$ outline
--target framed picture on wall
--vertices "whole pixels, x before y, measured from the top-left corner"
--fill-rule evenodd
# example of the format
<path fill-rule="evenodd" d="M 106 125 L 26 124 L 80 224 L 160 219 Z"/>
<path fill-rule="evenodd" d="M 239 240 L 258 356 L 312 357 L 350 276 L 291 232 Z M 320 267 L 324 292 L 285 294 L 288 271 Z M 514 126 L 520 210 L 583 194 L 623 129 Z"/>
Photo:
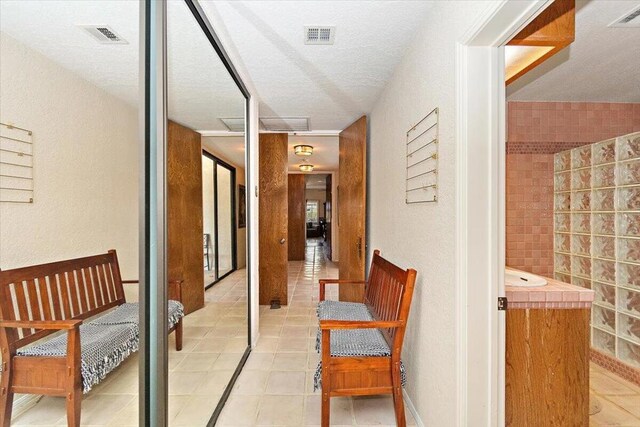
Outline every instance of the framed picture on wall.
<path fill-rule="evenodd" d="M 238 203 L 238 228 L 246 228 L 246 189 L 244 185 L 239 185 L 238 192 L 239 192 Z"/>

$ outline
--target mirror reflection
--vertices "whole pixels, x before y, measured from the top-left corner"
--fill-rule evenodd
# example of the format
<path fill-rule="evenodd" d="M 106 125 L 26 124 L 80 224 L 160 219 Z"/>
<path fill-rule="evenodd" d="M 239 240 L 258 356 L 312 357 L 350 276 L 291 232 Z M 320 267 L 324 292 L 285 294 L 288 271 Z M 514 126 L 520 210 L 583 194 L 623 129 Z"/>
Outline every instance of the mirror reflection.
<path fill-rule="evenodd" d="M 181 351 L 176 351 L 171 337 L 169 345 L 169 406 L 182 408 L 171 421 L 170 425 L 205 425 L 209 420 L 248 346 L 248 318 L 246 269 L 245 155 L 244 120 L 246 100 L 184 2 L 168 2 L 167 36 L 168 72 L 168 272 L 170 280 L 182 280 L 182 302 L 185 308 L 183 347 Z"/>

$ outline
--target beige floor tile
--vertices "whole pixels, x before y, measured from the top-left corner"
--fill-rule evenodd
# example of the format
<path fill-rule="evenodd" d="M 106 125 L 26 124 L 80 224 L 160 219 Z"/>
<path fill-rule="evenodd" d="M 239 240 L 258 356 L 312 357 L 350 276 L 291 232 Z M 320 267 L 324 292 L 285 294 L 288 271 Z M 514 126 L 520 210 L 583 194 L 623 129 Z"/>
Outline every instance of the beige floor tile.
<path fill-rule="evenodd" d="M 205 337 L 191 349 L 187 352 L 199 353 L 197 352 L 212 353 L 221 353 L 228 343 L 229 338 Z"/>
<path fill-rule="evenodd" d="M 191 354 L 185 354 L 183 358 L 180 362 L 174 369 L 174 371 L 179 372 L 196 372 L 201 371 L 210 370 L 220 355 L 221 354 L 215 353 L 193 353 Z"/>
<path fill-rule="evenodd" d="M 604 397 L 623 409 L 627 411 L 636 417 L 640 420 L 640 394 L 634 394 L 636 395 L 608 396 Z"/>
<path fill-rule="evenodd" d="M 44 396 L 39 400 L 35 406 L 27 411 L 23 414 L 17 417 L 13 417 L 12 425 L 52 425 L 65 416 L 66 412 L 65 407 L 65 399 L 61 397 Z"/>
<path fill-rule="evenodd" d="M 395 425 L 395 413 L 393 405 L 393 398 L 389 395 L 381 396 L 365 396 L 353 398 L 353 405 L 355 418 L 357 425 Z M 408 425 L 416 425 L 409 411 L 405 409 L 405 416 Z"/>
<path fill-rule="evenodd" d="M 309 327 L 305 325 L 299 325 L 289 326 L 285 324 L 282 328 L 280 336 L 288 339 L 291 338 L 308 338 L 309 334 Z"/>
<path fill-rule="evenodd" d="M 170 395 L 188 395 L 193 394 L 196 389 L 202 383 L 205 378 L 207 373 L 206 371 L 194 372 L 179 372 L 175 371 L 169 373 L 168 389 Z"/>
<path fill-rule="evenodd" d="M 120 411 L 130 403 L 137 399 L 136 396 L 126 395 L 97 395 L 89 397 L 82 402 L 81 425 L 106 425 L 110 423 Z M 58 425 L 67 425 L 66 415 L 56 423 Z"/>
<path fill-rule="evenodd" d="M 243 370 L 243 371 L 238 378 L 234 386 L 232 394 L 235 395 L 260 395 L 264 393 L 270 372 L 268 371 L 259 371 Z"/>
<path fill-rule="evenodd" d="M 275 353 L 260 353 L 252 351 L 249 356 L 243 369 L 244 370 L 270 370 L 274 359 Z"/>
<path fill-rule="evenodd" d="M 277 350 L 279 342 L 279 338 L 264 337 L 260 337 L 255 347 L 252 351 L 255 352 L 260 352 L 275 353 Z"/>
<path fill-rule="evenodd" d="M 242 357 L 242 353 L 222 353 L 218 358 L 213 364 L 210 370 L 229 370 L 234 371 L 238 365 Z"/>
<path fill-rule="evenodd" d="M 355 421 L 352 406 L 352 398 L 332 398 L 330 404 L 330 423 L 332 426 L 337 425 L 353 425 Z M 311 396 L 306 396 L 305 409 L 304 425 L 311 426 L 320 425 L 321 419 L 321 395 L 313 395 Z"/>
<path fill-rule="evenodd" d="M 287 339 L 282 338 L 279 343 L 277 350 L 277 352 L 308 352 L 308 338 L 285 338 Z"/>
<path fill-rule="evenodd" d="M 277 353 L 275 356 L 272 367 L 272 370 L 307 370 L 307 360 L 308 356 L 307 353 Z"/>
<path fill-rule="evenodd" d="M 258 413 L 256 425 L 301 426 L 303 421 L 303 409 L 304 401 L 303 396 L 290 396 L 264 395 L 261 400 Z"/>
<path fill-rule="evenodd" d="M 236 395 L 229 398 L 216 424 L 218 426 L 251 426 L 255 425 L 259 405 L 261 396 L 244 396 Z"/>
<path fill-rule="evenodd" d="M 221 371 L 210 371 L 203 374 L 202 381 L 198 383 L 196 388 L 189 394 L 202 395 L 221 395 L 224 391 L 232 376 L 234 371 Z"/>
<path fill-rule="evenodd" d="M 266 390 L 266 394 L 280 395 L 289 394 L 305 394 L 305 385 L 306 371 L 271 371 L 267 383 Z"/>
<path fill-rule="evenodd" d="M 108 425 L 108 426 L 113 427 L 135 427 L 139 426 L 139 405 L 137 397 L 136 397 L 120 411 L 118 412 Z"/>
<path fill-rule="evenodd" d="M 170 427 L 186 427 L 205 426 L 211 417 L 214 410 L 221 396 L 219 395 L 211 395 L 207 396 L 191 396 L 176 416 L 170 423 Z"/>

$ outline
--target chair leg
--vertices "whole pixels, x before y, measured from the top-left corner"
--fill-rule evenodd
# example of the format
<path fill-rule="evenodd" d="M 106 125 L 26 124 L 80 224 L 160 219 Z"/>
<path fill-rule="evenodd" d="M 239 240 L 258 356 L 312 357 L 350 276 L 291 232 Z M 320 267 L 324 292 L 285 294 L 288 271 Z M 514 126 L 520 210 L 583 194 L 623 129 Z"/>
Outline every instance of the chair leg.
<path fill-rule="evenodd" d="M 175 335 L 176 341 L 176 351 L 181 351 L 182 349 L 183 333 L 183 326 L 182 319 L 181 319 L 176 326 L 176 331 L 175 329 L 176 337 Z"/>
<path fill-rule="evenodd" d="M 9 427 L 11 423 L 13 401 L 14 393 L 10 391 L 10 385 L 11 373 L 7 371 L 4 371 L 2 377 L 0 384 L 0 405 L 2 405 L 0 415 L 0 425 L 3 427 Z M 5 366 L 9 365 L 8 361 Z"/>
<path fill-rule="evenodd" d="M 81 414 L 82 392 L 80 389 L 78 389 L 68 394 L 66 403 L 67 423 L 68 427 L 80 427 Z"/>
<path fill-rule="evenodd" d="M 392 368 L 392 378 L 394 410 L 395 411 L 396 423 L 398 427 L 406 427 L 406 420 L 404 408 L 402 389 L 400 370 L 399 362 L 396 362 Z"/>

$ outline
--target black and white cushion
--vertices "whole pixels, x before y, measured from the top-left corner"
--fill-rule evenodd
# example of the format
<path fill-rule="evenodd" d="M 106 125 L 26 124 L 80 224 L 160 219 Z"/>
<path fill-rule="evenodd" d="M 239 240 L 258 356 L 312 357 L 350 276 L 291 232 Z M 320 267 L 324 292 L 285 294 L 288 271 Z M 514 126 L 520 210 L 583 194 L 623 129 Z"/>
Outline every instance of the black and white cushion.
<path fill-rule="evenodd" d="M 91 321 L 91 324 L 111 325 L 120 324 L 133 323 L 138 324 L 139 320 L 139 303 L 126 303 L 119 306 L 113 310 Z M 168 325 L 169 329 L 173 328 L 184 316 L 184 307 L 180 302 L 173 300 L 168 300 Z"/>
<path fill-rule="evenodd" d="M 390 349 L 384 337 L 379 329 L 350 329 L 331 331 L 330 344 L 332 357 L 382 357 L 391 355 Z M 364 304 L 360 303 L 344 302 L 327 300 L 319 303 L 317 307 L 317 313 L 319 320 L 371 321 L 375 319 Z M 314 391 L 321 387 L 321 361 L 317 367 L 314 377 Z M 406 385 L 406 374 L 404 366 L 401 361 L 400 369 L 402 386 Z M 321 353 L 321 332 L 318 328 L 316 339 L 316 350 Z"/>

